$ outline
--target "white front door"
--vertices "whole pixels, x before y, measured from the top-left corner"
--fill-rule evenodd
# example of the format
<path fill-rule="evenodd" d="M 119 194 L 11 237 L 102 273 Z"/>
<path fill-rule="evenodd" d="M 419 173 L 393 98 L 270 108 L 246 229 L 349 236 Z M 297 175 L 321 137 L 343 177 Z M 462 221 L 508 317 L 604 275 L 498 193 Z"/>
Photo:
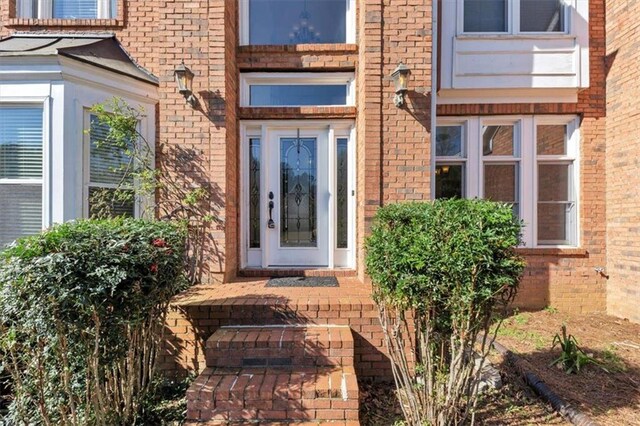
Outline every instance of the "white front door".
<path fill-rule="evenodd" d="M 266 180 L 264 188 L 267 201 L 267 225 L 265 236 L 267 250 L 266 254 L 267 266 L 294 266 L 298 267 L 311 266 L 329 266 L 329 223 L 330 201 L 329 178 L 329 148 L 327 131 L 308 129 L 279 129 L 269 132 L 266 142 Z"/>

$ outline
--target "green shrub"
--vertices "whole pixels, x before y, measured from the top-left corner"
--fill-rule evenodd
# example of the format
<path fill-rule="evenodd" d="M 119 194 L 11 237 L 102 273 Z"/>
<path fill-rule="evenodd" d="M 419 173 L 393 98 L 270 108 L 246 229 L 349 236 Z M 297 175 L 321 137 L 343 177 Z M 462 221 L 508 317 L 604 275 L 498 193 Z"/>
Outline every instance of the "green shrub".
<path fill-rule="evenodd" d="M 440 200 L 430 203 L 409 203 L 389 205 L 378 209 L 371 234 L 366 243 L 366 267 L 374 285 L 374 298 L 378 305 L 400 399 L 407 422 L 412 425 L 448 425 L 463 422 L 476 402 L 475 377 L 479 369 L 473 365 L 480 358 L 480 366 L 488 350 L 487 338 L 482 340 L 478 354 L 474 354 L 474 345 L 478 336 L 488 335 L 494 309 L 511 301 L 516 293 L 524 263 L 514 250 L 521 242 L 521 222 L 513 216 L 511 205 L 479 200 L 457 200 Z"/>
<path fill-rule="evenodd" d="M 132 424 L 152 376 L 169 300 L 184 287 L 184 248 L 185 234 L 183 227 L 167 222 L 126 219 L 84 220 L 55 226 L 39 235 L 19 240 L 0 254 L 0 356 L 12 379 L 14 398 L 9 410 L 9 424 Z"/>

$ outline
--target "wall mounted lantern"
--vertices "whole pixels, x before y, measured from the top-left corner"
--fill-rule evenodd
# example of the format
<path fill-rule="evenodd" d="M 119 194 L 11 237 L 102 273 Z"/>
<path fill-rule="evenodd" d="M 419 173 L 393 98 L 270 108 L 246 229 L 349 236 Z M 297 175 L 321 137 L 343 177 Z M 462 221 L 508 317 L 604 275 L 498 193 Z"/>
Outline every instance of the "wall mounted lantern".
<path fill-rule="evenodd" d="M 391 76 L 394 83 L 395 88 L 394 105 L 399 108 L 405 105 L 405 95 L 408 90 L 408 81 L 411 71 L 406 65 L 401 62 L 393 72 Z"/>
<path fill-rule="evenodd" d="M 182 62 L 174 71 L 175 77 L 179 92 L 184 96 L 187 102 L 191 107 L 195 107 L 197 103 L 197 98 L 193 95 L 192 88 L 192 84 L 194 75 L 192 71 Z"/>

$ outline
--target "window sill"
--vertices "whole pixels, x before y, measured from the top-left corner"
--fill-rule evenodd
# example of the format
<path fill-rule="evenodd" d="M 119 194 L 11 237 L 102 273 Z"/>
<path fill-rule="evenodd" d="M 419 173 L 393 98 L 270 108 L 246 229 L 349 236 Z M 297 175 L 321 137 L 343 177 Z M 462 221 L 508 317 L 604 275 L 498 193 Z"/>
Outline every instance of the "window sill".
<path fill-rule="evenodd" d="M 530 33 L 526 34 L 490 33 L 465 33 L 463 34 L 458 34 L 456 37 L 457 40 L 529 40 L 552 39 L 576 39 L 576 36 L 572 34 L 562 33 Z"/>
<path fill-rule="evenodd" d="M 281 53 L 296 52 L 300 53 L 311 52 L 315 53 L 320 52 L 356 53 L 359 47 L 355 44 L 344 44 L 309 44 L 287 45 L 244 45 L 238 47 L 238 53 Z"/>
<path fill-rule="evenodd" d="M 517 253 L 524 256 L 545 256 L 568 257 L 589 257 L 589 251 L 583 248 L 555 247 L 541 247 L 539 248 L 520 248 L 516 249 Z"/>
<path fill-rule="evenodd" d="M 123 22 L 119 19 L 60 19 L 56 18 L 46 19 L 22 18 L 13 18 L 8 20 L 5 26 L 8 27 L 71 27 L 98 27 L 102 28 L 109 27 L 123 27 Z"/>

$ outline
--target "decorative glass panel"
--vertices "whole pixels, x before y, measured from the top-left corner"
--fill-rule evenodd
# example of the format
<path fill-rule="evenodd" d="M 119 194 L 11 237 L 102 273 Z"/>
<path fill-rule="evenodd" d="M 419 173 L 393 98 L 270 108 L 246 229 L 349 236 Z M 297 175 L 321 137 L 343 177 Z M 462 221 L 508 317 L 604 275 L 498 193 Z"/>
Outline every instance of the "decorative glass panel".
<path fill-rule="evenodd" d="M 438 126 L 436 130 L 436 156 L 452 156 L 463 157 L 462 129 L 462 126 Z"/>
<path fill-rule="evenodd" d="M 464 32 L 505 32 L 508 30 L 507 21 L 507 0 L 464 0 Z"/>
<path fill-rule="evenodd" d="M 347 105 L 347 84 L 329 85 L 308 84 L 306 85 L 250 85 L 250 106 L 301 106 L 314 105 L 318 106 L 337 105 Z"/>
<path fill-rule="evenodd" d="M 488 163 L 484 165 L 484 198 L 496 201 L 513 204 L 514 208 L 514 214 L 518 215 L 518 168 L 516 164 L 494 164 Z"/>
<path fill-rule="evenodd" d="M 336 164 L 337 168 L 336 173 L 336 211 L 337 231 L 336 238 L 337 248 L 348 248 L 348 199 L 349 195 L 348 184 L 348 138 L 338 138 L 336 152 L 337 160 Z"/>
<path fill-rule="evenodd" d="M 281 218 L 281 238 L 280 243 L 281 247 L 317 247 L 317 218 L 316 193 L 317 186 L 316 177 L 317 169 L 316 138 L 282 138 L 280 142 L 281 146 L 280 166 L 281 192 L 280 202 Z"/>
<path fill-rule="evenodd" d="M 260 184 L 261 162 L 261 157 L 260 138 L 250 138 L 249 141 L 249 248 L 260 248 L 260 231 L 261 227 L 260 218 Z"/>
<path fill-rule="evenodd" d="M 94 19 L 98 18 L 98 0 L 53 0 L 53 18 L 70 19 Z"/>
<path fill-rule="evenodd" d="M 463 183 L 464 181 L 464 165 L 453 165 L 439 164 L 436 166 L 435 177 L 436 180 L 435 185 L 436 198 L 464 198 L 464 193 Z"/>
<path fill-rule="evenodd" d="M 42 119 L 43 111 L 41 107 L 2 106 L 0 110 L 0 247 L 24 236 L 36 234 L 42 230 L 42 200 L 43 124 Z"/>
<path fill-rule="evenodd" d="M 248 0 L 249 10 L 249 42 L 253 45 L 281 45 L 315 43 L 346 43 L 346 18 L 347 4 L 346 0 Z"/>
<path fill-rule="evenodd" d="M 561 0 L 520 0 L 520 29 L 524 32 L 560 32 L 564 31 L 563 7 Z"/>
<path fill-rule="evenodd" d="M 566 155 L 567 151 L 566 148 L 566 125 L 538 125 L 536 129 L 537 137 L 537 155 Z"/>
<path fill-rule="evenodd" d="M 482 126 L 483 150 L 483 156 L 513 156 L 515 152 L 514 145 L 514 126 L 510 125 L 502 125 L 498 126 Z"/>
<path fill-rule="evenodd" d="M 571 239 L 568 230 L 573 227 L 575 208 L 570 192 L 571 164 L 539 164 L 538 169 L 538 204 L 537 208 L 538 244 L 569 244 Z"/>

